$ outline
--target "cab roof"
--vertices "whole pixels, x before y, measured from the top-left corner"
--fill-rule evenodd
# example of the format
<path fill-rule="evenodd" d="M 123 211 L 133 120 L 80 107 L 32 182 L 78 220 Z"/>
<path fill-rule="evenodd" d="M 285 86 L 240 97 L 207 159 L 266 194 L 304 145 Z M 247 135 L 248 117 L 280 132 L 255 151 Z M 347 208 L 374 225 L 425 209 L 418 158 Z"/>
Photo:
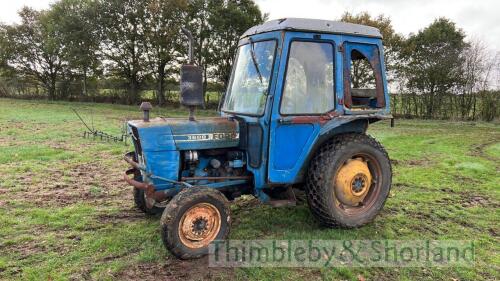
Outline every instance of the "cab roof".
<path fill-rule="evenodd" d="M 266 32 L 283 30 L 290 31 L 300 31 L 338 34 L 343 34 L 378 38 L 382 38 L 380 31 L 376 28 L 369 26 L 336 21 L 314 19 L 294 18 L 283 18 L 280 19 L 268 21 L 260 25 L 255 26 L 247 30 L 241 37 L 242 38 L 257 34 Z"/>

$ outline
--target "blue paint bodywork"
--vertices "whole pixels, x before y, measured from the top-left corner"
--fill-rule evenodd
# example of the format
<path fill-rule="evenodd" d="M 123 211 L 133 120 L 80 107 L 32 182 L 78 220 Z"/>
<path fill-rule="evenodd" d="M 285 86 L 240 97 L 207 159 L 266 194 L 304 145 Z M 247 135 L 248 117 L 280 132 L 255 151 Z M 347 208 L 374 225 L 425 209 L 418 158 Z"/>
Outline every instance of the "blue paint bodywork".
<path fill-rule="evenodd" d="M 380 38 L 333 34 L 320 34 L 312 32 L 274 31 L 250 36 L 252 41 L 276 40 L 277 48 L 264 113 L 260 116 L 255 116 L 221 112 L 221 117 L 204 119 L 193 123 L 185 119 L 155 119 L 150 122 L 130 121 L 129 128 L 136 127 L 143 153 L 139 162 L 145 166 L 146 172 L 145 180 L 154 184 L 158 190 L 172 188 L 176 185 L 156 179 L 148 179 L 147 172 L 152 174 L 176 181 L 186 175 L 186 171 L 180 171 L 182 151 L 211 149 L 238 148 L 240 133 L 239 123 L 233 118 L 239 119 L 248 124 L 257 124 L 262 130 L 262 138 L 254 139 L 248 135 L 248 145 L 261 145 L 260 166 L 253 167 L 244 161 L 233 163 L 238 166 L 246 165 L 246 170 L 253 174 L 253 182 L 248 183 L 253 186 L 255 195 L 264 201 L 270 199 L 262 190 L 271 186 L 293 184 L 303 182 L 306 169 L 312 156 L 322 143 L 337 134 L 347 132 L 364 132 L 370 122 L 391 117 L 384 64 L 382 42 Z M 335 107 L 325 114 L 308 116 L 283 116 L 279 111 L 286 73 L 287 61 L 291 44 L 294 40 L 332 43 L 333 47 L 335 90 Z M 354 47 L 369 59 L 378 62 L 375 70 L 382 80 L 385 103 L 383 107 L 367 110 L 355 110 L 347 108 L 344 103 L 344 85 L 350 85 L 350 81 L 345 81 L 345 68 L 349 66 L 349 53 Z M 242 184 L 246 181 L 229 181 L 212 183 L 200 180 L 197 184 L 216 188 Z M 208 159 L 201 159 L 195 172 L 195 176 L 206 176 L 206 169 L 208 165 Z M 211 133 L 221 133 L 220 138 L 208 141 L 201 135 Z M 240 40 L 240 45 L 249 44 L 249 36 Z M 193 134 L 200 134 L 200 140 L 188 138 Z"/>
<path fill-rule="evenodd" d="M 236 147 L 239 142 L 239 132 L 238 123 L 224 118 L 216 118 L 200 119 L 196 121 L 188 121 L 187 119 L 173 118 L 157 118 L 146 122 L 139 120 L 129 121 L 128 131 L 134 138 L 139 139 L 142 153 L 138 158 L 139 163 L 145 167 L 143 178 L 153 184 L 154 184 L 157 190 L 162 190 L 174 187 L 174 184 L 165 182 L 165 181 L 148 177 L 148 174 L 154 175 L 174 181 L 178 181 L 181 174 L 180 168 L 181 164 L 181 151 L 190 150 L 197 150 L 211 148 L 219 149 L 224 148 Z M 202 161 L 196 173 L 197 176 L 205 176 L 203 170 L 208 164 L 206 159 L 201 159 Z M 216 139 L 206 140 L 202 141 L 198 139 L 206 135 L 203 133 L 210 133 L 218 137 Z M 136 128 L 138 136 L 134 136 L 132 128 Z"/>
<path fill-rule="evenodd" d="M 282 63 L 275 79 L 278 83 L 273 94 L 275 98 L 272 105 L 270 125 L 270 142 L 269 146 L 270 156 L 270 161 L 268 177 L 269 182 L 286 184 L 302 182 L 303 178 L 299 172 L 306 165 L 306 161 L 314 151 L 315 143 L 319 141 L 321 135 L 326 134 L 337 127 L 357 118 L 348 116 L 353 114 L 360 115 L 359 118 L 367 119 L 366 112 L 361 111 L 357 112 L 349 110 L 342 104 L 344 89 L 343 76 L 344 62 L 343 55 L 338 46 L 345 45 L 346 42 L 357 42 L 361 44 L 377 46 L 382 51 L 382 44 L 381 39 L 329 34 L 322 34 L 320 39 L 315 38 L 316 33 L 292 32 L 286 32 L 282 43 L 283 49 L 282 54 L 288 54 L 292 42 L 296 40 L 319 42 L 327 42 L 334 45 L 335 76 L 335 107 L 331 113 L 335 117 L 323 124 L 319 121 L 311 118 L 311 122 L 303 122 L 299 124 L 288 124 L 283 121 L 293 120 L 293 116 L 282 116 L 279 111 L 280 100 L 284 85 L 287 63 Z M 370 113 L 381 117 L 389 114 L 389 103 L 384 108 Z M 365 128 L 358 128 L 357 123 L 354 127 L 347 125 L 347 131 L 355 132 Z M 380 65 L 383 65 L 383 55 L 380 51 Z M 388 100 L 387 88 L 384 88 L 385 99 Z M 385 82 L 385 76 L 383 70 L 380 71 Z M 287 163 L 287 165 L 279 165 L 279 163 Z M 293 143 L 289 139 L 293 137 Z M 347 116 L 347 118 L 340 117 Z"/>

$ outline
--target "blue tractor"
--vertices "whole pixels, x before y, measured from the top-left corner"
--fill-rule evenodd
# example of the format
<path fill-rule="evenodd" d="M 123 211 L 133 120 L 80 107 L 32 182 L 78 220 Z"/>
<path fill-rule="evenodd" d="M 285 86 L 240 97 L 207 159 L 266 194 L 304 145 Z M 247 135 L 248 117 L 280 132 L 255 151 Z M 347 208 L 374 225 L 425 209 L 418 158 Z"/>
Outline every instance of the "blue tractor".
<path fill-rule="evenodd" d="M 125 174 L 125 180 L 134 187 L 134 197 L 137 207 L 149 214 L 161 213 L 161 233 L 165 247 L 181 259 L 198 258 L 208 253 L 208 246 L 212 241 L 226 239 L 230 230 L 231 218 L 228 202 L 243 194 L 252 194 L 263 202 L 277 206 L 295 204 L 295 190 L 303 190 L 313 216 L 324 226 L 351 228 L 361 226 L 371 221 L 381 210 L 390 191 L 392 176 L 391 164 L 387 153 L 380 143 L 365 133 L 370 123 L 390 118 L 389 103 L 381 34 L 377 28 L 347 23 L 321 20 L 287 18 L 267 22 L 251 28 L 241 36 L 229 84 L 220 107 L 220 116 L 213 118 L 194 118 L 194 108 L 203 104 L 202 73 L 192 60 L 192 37 L 188 30 L 183 30 L 190 39 L 190 63 L 182 66 L 180 75 L 181 103 L 190 109 L 189 118 L 149 118 L 150 103 L 143 103 L 144 119 L 128 121 L 127 126 L 136 150 L 127 154 L 124 159 L 133 167 Z"/>

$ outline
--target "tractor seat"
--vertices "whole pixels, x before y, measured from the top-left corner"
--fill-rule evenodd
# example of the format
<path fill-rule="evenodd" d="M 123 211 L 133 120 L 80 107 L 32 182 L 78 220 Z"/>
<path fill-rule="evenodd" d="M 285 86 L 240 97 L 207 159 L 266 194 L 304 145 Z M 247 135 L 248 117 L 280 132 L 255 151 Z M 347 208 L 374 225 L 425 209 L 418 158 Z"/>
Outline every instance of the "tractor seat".
<path fill-rule="evenodd" d="M 351 91 L 351 95 L 352 97 L 361 98 L 376 98 L 377 96 L 376 90 L 374 89 L 366 89 L 356 88 L 352 88 Z"/>

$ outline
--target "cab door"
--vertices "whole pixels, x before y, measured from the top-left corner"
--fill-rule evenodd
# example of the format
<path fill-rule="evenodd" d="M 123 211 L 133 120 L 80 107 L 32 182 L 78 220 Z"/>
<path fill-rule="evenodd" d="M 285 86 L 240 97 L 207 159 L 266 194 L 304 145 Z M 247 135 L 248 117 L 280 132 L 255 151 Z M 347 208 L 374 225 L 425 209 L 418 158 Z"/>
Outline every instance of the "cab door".
<path fill-rule="evenodd" d="M 286 33 L 278 78 L 278 83 L 275 91 L 270 126 L 270 135 L 268 177 L 269 183 L 293 183 L 297 181 L 300 168 L 319 133 L 321 123 L 334 113 L 336 107 L 335 94 L 338 90 L 335 82 L 338 78 L 339 72 L 335 68 L 337 55 L 335 37 L 331 35 L 324 35 L 304 33 Z"/>

